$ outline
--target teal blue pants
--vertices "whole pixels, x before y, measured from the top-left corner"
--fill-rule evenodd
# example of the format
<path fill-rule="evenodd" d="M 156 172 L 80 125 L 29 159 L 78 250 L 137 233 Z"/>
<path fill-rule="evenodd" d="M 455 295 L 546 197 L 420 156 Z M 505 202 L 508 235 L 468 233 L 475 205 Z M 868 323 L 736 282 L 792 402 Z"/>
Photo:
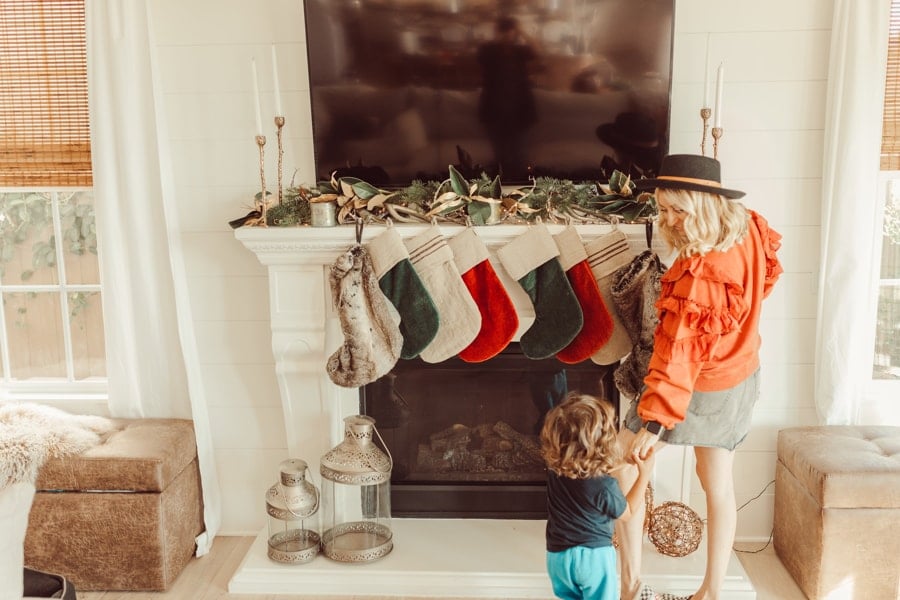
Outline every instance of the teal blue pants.
<path fill-rule="evenodd" d="M 619 600 L 619 588 L 616 552 L 612 546 L 590 548 L 578 546 L 559 552 L 547 552 L 547 568 L 555 596 L 564 600 Z"/>

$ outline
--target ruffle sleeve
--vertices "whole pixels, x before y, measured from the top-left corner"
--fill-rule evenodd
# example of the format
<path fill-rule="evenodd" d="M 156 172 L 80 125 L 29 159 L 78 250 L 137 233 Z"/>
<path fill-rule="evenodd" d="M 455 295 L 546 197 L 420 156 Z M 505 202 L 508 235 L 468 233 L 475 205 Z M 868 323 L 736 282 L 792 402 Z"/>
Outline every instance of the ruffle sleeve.
<path fill-rule="evenodd" d="M 678 359 L 680 354 L 689 360 L 704 360 L 709 357 L 711 343 L 720 336 L 737 329 L 748 310 L 744 295 L 744 286 L 723 268 L 701 257 L 678 260 L 661 279 L 662 291 L 656 305 L 660 321 L 656 334 L 655 350 L 666 360 Z"/>
<path fill-rule="evenodd" d="M 753 211 L 750 211 L 751 217 L 759 233 L 765 257 L 765 276 L 763 298 L 767 297 L 771 292 L 775 283 L 783 272 L 783 268 L 778 258 L 776 252 L 780 249 L 782 237 L 780 233 L 769 227 L 768 223 L 765 218 Z"/>
<path fill-rule="evenodd" d="M 637 411 L 642 419 L 658 421 L 668 428 L 684 420 L 695 382 L 704 363 L 709 360 L 722 336 L 738 329 L 749 308 L 743 296 L 743 284 L 709 256 L 678 259 L 661 279 L 661 293 L 656 305 L 659 315 L 659 324 L 655 333 L 654 351 L 650 361 L 648 375 L 645 379 L 646 388 Z"/>

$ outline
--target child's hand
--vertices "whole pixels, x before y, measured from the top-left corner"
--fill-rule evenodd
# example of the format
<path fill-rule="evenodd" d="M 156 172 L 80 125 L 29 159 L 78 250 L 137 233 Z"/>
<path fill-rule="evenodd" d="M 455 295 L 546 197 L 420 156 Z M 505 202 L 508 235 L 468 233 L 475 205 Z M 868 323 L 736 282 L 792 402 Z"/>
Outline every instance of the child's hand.
<path fill-rule="evenodd" d="M 655 448 L 651 446 L 651 447 L 647 449 L 643 458 L 641 456 L 639 452 L 633 452 L 631 456 L 631 460 L 638 468 L 639 475 L 649 474 L 652 470 L 655 463 Z"/>

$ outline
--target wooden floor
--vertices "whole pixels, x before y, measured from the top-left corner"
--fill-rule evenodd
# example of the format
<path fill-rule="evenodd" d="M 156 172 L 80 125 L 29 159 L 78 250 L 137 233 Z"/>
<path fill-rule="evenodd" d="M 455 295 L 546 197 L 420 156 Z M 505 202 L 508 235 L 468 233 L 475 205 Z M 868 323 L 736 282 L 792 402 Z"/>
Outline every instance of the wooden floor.
<path fill-rule="evenodd" d="M 253 541 L 253 537 L 230 537 L 224 536 L 216 539 L 211 551 L 208 555 L 198 559 L 193 559 L 168 591 L 163 593 L 133 592 L 78 592 L 78 600 L 217 600 L 221 599 L 240 600 L 312 600 L 312 595 L 261 595 L 231 594 L 227 592 L 228 582 Z M 737 553 L 757 592 L 757 600 L 806 600 L 804 594 L 800 591 L 775 554 L 771 545 L 757 553 Z M 737 545 L 737 550 L 756 550 L 764 545 L 744 543 Z M 343 600 L 379 600 L 378 597 L 367 596 L 349 598 Z M 329 596 L 327 600 L 338 600 L 333 596 Z"/>

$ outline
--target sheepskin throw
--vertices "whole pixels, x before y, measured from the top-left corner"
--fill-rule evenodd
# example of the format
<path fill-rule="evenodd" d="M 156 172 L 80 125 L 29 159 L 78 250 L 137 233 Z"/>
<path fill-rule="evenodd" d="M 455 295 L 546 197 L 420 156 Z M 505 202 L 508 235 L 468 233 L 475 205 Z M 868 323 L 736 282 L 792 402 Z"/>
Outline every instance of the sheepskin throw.
<path fill-rule="evenodd" d="M 11 484 L 22 482 L 34 483 L 40 468 L 46 459 L 80 453 L 98 444 L 110 433 L 119 428 L 113 420 L 98 416 L 74 415 L 52 407 L 30 403 L 7 402 L 0 405 L 0 490 Z"/>

